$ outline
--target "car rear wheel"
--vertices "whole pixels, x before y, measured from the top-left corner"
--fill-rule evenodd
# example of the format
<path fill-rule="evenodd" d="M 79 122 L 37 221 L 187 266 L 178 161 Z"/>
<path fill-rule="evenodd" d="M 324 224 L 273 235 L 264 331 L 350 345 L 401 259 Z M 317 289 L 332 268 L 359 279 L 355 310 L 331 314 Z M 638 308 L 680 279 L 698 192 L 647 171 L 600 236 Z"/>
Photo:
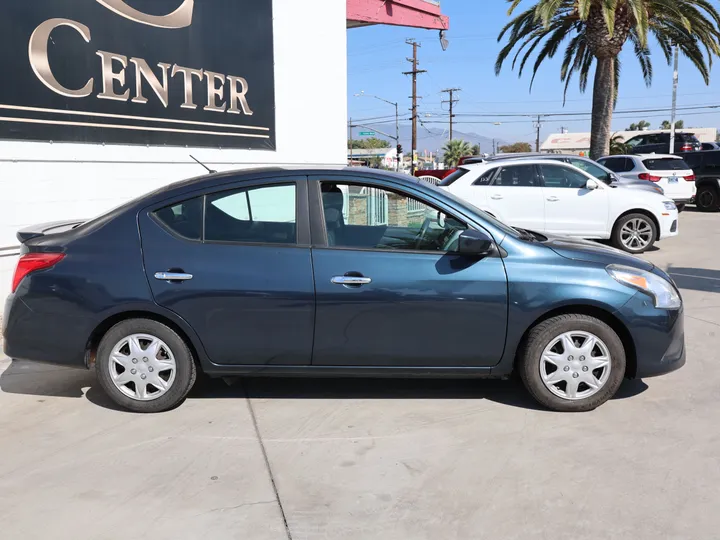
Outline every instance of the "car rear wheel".
<path fill-rule="evenodd" d="M 718 195 L 718 191 L 713 185 L 700 185 L 697 190 L 695 201 L 698 210 L 705 212 L 712 212 L 720 210 L 720 196 Z"/>
<path fill-rule="evenodd" d="M 687 203 L 677 203 L 676 205 L 678 213 L 682 212 L 685 210 L 686 204 Z"/>
<path fill-rule="evenodd" d="M 180 404 L 195 383 L 196 369 L 192 354 L 183 339 L 169 327 L 159 322 L 147 319 L 130 319 L 114 325 L 102 339 L 98 348 L 96 367 L 98 379 L 105 392 L 120 406 L 136 412 L 149 413 L 166 411 Z"/>
<path fill-rule="evenodd" d="M 634 254 L 639 254 L 644 252 L 654 245 L 658 235 L 657 228 L 651 218 L 644 214 L 635 213 L 627 215 L 620 218 L 616 223 L 613 230 L 612 238 L 612 242 L 615 247 L 624 251 Z"/>
<path fill-rule="evenodd" d="M 563 412 L 579 412 L 592 410 L 604 403 L 616 393 L 624 378 L 626 363 L 625 351 L 620 338 L 607 324 L 593 317 L 579 314 L 565 314 L 543 321 L 531 330 L 518 359 L 519 374 L 526 388 L 539 403 L 552 410 Z"/>

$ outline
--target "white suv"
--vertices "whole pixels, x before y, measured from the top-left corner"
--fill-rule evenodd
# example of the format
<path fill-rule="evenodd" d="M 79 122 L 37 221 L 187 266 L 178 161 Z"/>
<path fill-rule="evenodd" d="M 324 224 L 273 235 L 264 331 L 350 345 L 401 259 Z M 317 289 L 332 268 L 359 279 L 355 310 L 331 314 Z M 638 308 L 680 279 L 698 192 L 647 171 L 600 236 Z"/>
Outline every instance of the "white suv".
<path fill-rule="evenodd" d="M 441 182 L 440 186 L 512 226 L 542 233 L 593 239 L 610 239 L 617 248 L 635 254 L 644 252 L 658 240 L 678 234 L 678 212 L 673 201 L 663 195 L 639 190 L 621 189 L 606 185 L 583 171 L 569 164 L 544 160 L 521 159 L 463 165 Z"/>
<path fill-rule="evenodd" d="M 686 205 L 694 200 L 696 193 L 695 175 L 693 171 L 687 164 L 682 157 L 665 154 L 639 154 L 637 155 L 621 155 L 604 157 L 599 159 L 599 163 L 622 177 L 628 179 L 649 181 L 661 187 L 667 197 L 673 199 L 680 212 Z"/>

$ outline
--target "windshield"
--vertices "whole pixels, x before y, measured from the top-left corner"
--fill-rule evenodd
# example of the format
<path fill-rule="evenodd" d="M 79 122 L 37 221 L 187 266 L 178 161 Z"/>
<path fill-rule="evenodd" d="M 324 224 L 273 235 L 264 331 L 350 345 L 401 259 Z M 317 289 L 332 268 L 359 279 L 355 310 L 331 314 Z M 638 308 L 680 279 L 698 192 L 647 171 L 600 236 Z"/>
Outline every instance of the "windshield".
<path fill-rule="evenodd" d="M 577 159 L 570 158 L 569 160 L 570 164 L 580 169 L 608 185 L 612 182 L 612 172 L 604 167 L 589 160 Z"/>
<path fill-rule="evenodd" d="M 644 159 L 643 163 L 648 170 L 655 171 L 664 171 L 689 170 L 690 168 L 686 162 L 682 159 L 668 158 L 653 158 L 651 159 Z"/>
<path fill-rule="evenodd" d="M 520 238 L 521 234 L 515 229 L 498 220 L 486 212 L 478 208 L 469 202 L 456 196 L 447 190 L 441 190 L 436 186 L 429 184 L 428 185 L 433 189 L 441 191 L 442 195 L 449 198 L 459 206 L 461 207 L 467 208 L 481 216 L 486 221 L 500 230 L 514 238 Z"/>

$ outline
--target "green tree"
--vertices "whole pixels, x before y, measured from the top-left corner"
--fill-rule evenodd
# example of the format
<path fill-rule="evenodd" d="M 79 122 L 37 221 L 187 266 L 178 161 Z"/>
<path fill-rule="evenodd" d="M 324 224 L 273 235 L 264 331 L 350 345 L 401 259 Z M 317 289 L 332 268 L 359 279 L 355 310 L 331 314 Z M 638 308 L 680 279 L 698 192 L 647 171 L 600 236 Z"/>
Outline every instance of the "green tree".
<path fill-rule="evenodd" d="M 650 50 L 650 35 L 654 38 L 667 62 L 671 62 L 673 45 L 677 44 L 681 52 L 696 66 L 706 83 L 709 85 L 711 57 L 720 55 L 720 15 L 711 0 L 534 0 L 535 4 L 513 18 L 500 32 L 499 42 L 507 35 L 507 43 L 498 55 L 495 70 L 499 74 L 505 61 L 517 47 L 512 63 L 514 69 L 517 63 L 520 77 L 528 61 L 538 49 L 532 68 L 534 78 L 541 64 L 548 58 L 552 58 L 566 41 L 560 75 L 566 91 L 573 77 L 578 74 L 580 90 L 585 91 L 594 65 L 591 141 L 590 156 L 596 158 L 609 153 L 610 131 L 613 111 L 617 96 L 620 68 L 619 53 L 628 42 L 640 64 L 646 85 L 651 85 L 653 71 Z M 507 0 L 511 4 L 508 13 L 511 17 L 522 0 Z"/>
<path fill-rule="evenodd" d="M 357 149 L 371 149 L 390 148 L 390 144 L 388 141 L 374 137 L 370 137 L 365 139 L 352 139 L 352 148 Z M 350 140 L 348 140 L 348 149 L 350 149 Z"/>
<path fill-rule="evenodd" d="M 670 130 L 672 125 L 670 121 L 669 120 L 665 120 L 660 124 L 660 129 L 665 130 Z M 675 124 L 675 128 L 678 129 L 683 129 L 684 127 L 684 121 L 682 120 L 678 120 Z"/>
<path fill-rule="evenodd" d="M 530 144 L 526 142 L 518 142 L 508 145 L 498 147 L 499 152 L 504 153 L 527 153 L 532 152 L 532 148 Z"/>
<path fill-rule="evenodd" d="M 609 151 L 610 155 L 618 155 L 625 154 L 629 153 L 629 148 L 625 142 L 624 143 L 624 138 L 620 135 L 616 134 L 611 138 L 609 147 Z"/>
<path fill-rule="evenodd" d="M 627 130 L 630 131 L 639 131 L 647 129 L 651 127 L 651 123 L 645 120 L 642 120 L 637 123 L 634 123 L 629 126 Z"/>
<path fill-rule="evenodd" d="M 481 148 L 479 144 L 476 144 L 472 146 L 471 153 L 474 156 L 479 156 L 481 153 Z"/>
<path fill-rule="evenodd" d="M 468 142 L 459 139 L 455 139 L 446 143 L 443 148 L 443 161 L 446 167 L 456 167 L 460 158 L 471 154 L 472 148 Z"/>

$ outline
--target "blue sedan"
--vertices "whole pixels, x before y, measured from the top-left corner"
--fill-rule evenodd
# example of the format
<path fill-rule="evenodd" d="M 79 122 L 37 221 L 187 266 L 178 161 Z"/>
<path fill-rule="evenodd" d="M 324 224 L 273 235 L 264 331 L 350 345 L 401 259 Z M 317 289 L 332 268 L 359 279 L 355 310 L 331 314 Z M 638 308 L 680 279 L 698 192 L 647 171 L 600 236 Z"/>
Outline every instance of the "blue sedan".
<path fill-rule="evenodd" d="M 652 264 L 595 243 L 555 238 L 509 227 L 448 193 L 410 177 L 362 169 L 290 170 L 275 168 L 211 174 L 165 187 L 92 220 L 39 225 L 18 232 L 23 248 L 4 313 L 5 352 L 12 358 L 95 369 L 101 386 L 117 404 L 137 412 L 160 412 L 178 405 L 192 388 L 199 370 L 212 377 L 247 375 L 454 377 L 507 377 L 516 371 L 534 399 L 555 411 L 588 411 L 614 396 L 624 378 L 647 377 L 673 371 L 685 363 L 682 299 L 670 276 Z"/>

